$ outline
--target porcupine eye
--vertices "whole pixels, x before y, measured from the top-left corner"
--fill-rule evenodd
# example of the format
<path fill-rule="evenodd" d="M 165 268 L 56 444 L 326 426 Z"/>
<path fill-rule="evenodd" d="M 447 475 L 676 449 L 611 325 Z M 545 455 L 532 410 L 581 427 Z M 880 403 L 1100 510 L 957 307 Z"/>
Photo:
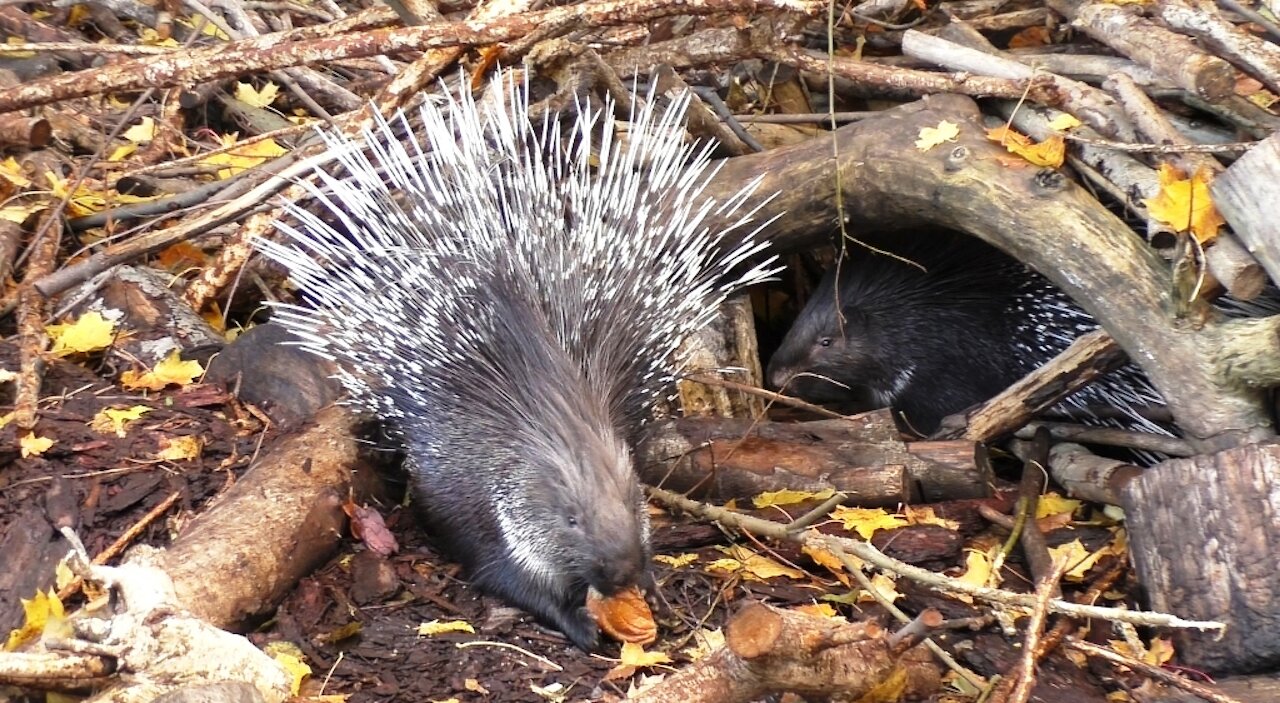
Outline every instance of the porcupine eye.
<path fill-rule="evenodd" d="M 834 340 L 830 337 L 823 337 L 818 340 L 819 346 L 824 347 L 830 347 Z"/>

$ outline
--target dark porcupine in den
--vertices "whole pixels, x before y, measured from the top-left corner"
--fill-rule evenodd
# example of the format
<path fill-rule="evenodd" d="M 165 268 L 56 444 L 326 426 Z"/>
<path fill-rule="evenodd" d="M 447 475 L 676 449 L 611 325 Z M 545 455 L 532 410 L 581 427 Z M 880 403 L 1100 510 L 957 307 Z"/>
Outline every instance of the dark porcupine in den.
<path fill-rule="evenodd" d="M 433 538 L 466 567 L 473 582 L 555 626 L 583 649 L 594 647 L 599 631 L 584 605 L 590 590 L 607 596 L 640 583 L 649 562 L 647 515 L 631 452 L 655 400 L 671 392 L 681 341 L 712 319 L 729 293 L 772 275 L 771 261 L 747 263 L 764 249 L 748 232 L 727 233 L 750 222 L 751 212 L 740 210 L 755 183 L 721 203 L 699 197 L 712 173 L 708 150 L 684 143 L 683 117 L 687 94 L 662 111 L 652 96 L 633 115 L 625 149 L 613 136 L 612 105 L 561 121 L 530 122 L 526 86 L 501 84 L 509 96 L 476 104 L 469 96 L 424 105 L 420 129 L 385 123 L 358 142 L 330 132 L 327 143 L 346 172 L 337 178 L 317 173 L 323 186 L 312 192 L 336 227 L 297 205 L 289 210 L 298 225 L 280 225 L 286 243 L 262 242 L 263 252 L 286 267 L 303 292 L 306 306 L 277 305 L 274 318 L 298 335 L 304 348 L 338 362 L 339 378 L 357 404 L 391 422 L 403 445 L 412 493 Z M 732 224 L 711 228 L 713 215 Z"/>
<path fill-rule="evenodd" d="M 1079 336 L 1098 328 L 1096 321 L 1046 278 L 975 237 L 945 230 L 858 237 L 872 246 L 898 254 L 899 259 L 853 244 L 848 256 L 827 272 L 768 365 L 768 383 L 806 400 L 827 404 L 849 413 L 891 406 L 910 429 L 925 435 L 932 433 L 944 417 L 989 399 L 1067 348 Z M 1162 399 L 1136 365 L 1128 364 L 1065 399 L 1059 408 L 1080 419 L 1161 434 L 1170 432 L 1139 411 L 1164 405 Z M 1121 420 L 1099 420 L 1098 408 L 1116 408 Z"/>

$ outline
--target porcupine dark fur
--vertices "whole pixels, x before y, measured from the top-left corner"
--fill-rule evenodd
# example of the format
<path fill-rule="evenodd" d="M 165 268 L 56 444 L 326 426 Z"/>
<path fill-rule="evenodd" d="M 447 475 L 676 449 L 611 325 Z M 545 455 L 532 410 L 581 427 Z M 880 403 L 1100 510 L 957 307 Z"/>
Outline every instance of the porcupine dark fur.
<path fill-rule="evenodd" d="M 726 202 L 710 203 L 699 196 L 711 174 L 708 146 L 696 150 L 683 142 L 682 120 L 688 97 L 675 99 L 666 110 L 652 108 L 654 99 L 634 114 L 626 149 L 613 137 L 610 104 L 600 112 L 582 111 L 566 130 L 557 120 L 530 122 L 525 89 L 505 84 L 507 97 L 476 104 L 469 95 L 423 106 L 421 128 L 408 129 L 402 116 L 353 142 L 331 133 L 326 136 L 345 173 L 326 177 L 312 193 L 337 227 L 298 206 L 289 208 L 298 226 L 280 225 L 285 243 L 263 242 L 263 252 L 286 267 L 304 294 L 305 306 L 277 305 L 274 317 L 301 338 L 303 347 L 338 362 L 340 379 L 354 402 L 389 421 L 403 443 L 413 496 L 434 539 L 465 566 L 473 582 L 558 628 L 584 650 L 595 646 L 598 628 L 584 608 L 588 587 L 607 595 L 639 582 L 649 561 L 648 526 L 641 488 L 632 465 L 632 448 L 655 400 L 671 391 L 680 341 L 710 320 L 729 293 L 772 275 L 772 260 L 749 265 L 764 246 L 732 230 L 746 226 L 753 213 L 745 211 L 728 231 L 708 230 L 709 214 L 735 214 L 756 185 L 752 183 Z"/>
<path fill-rule="evenodd" d="M 955 232 L 935 231 L 864 237 L 874 247 L 896 253 L 900 259 L 859 247 L 826 274 L 768 365 L 768 382 L 806 400 L 831 404 L 849 413 L 891 406 L 910 429 L 926 435 L 934 431 L 944 416 L 987 400 L 1067 348 L 1078 336 L 1099 328 L 1095 320 L 1049 280 L 977 238 Z M 1136 366 L 1128 364 L 1065 399 L 1059 407 L 1085 420 L 1095 419 L 1094 410 L 1111 406 L 1119 411 L 1126 427 L 1168 435 L 1169 430 L 1140 411 L 1164 405 L 1160 395 Z M 838 321 L 837 300 L 844 320 Z"/>

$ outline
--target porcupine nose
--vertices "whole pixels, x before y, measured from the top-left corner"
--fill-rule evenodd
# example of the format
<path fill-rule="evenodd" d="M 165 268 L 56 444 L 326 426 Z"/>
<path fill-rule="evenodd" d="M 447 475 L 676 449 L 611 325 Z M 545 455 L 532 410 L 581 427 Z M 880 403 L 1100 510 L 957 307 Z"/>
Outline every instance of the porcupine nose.
<path fill-rule="evenodd" d="M 770 388 L 776 390 L 784 390 L 794 374 L 794 370 L 788 366 L 776 362 L 770 363 L 766 370 L 766 379 Z"/>
<path fill-rule="evenodd" d="M 645 569 L 644 551 L 637 539 L 623 539 L 613 542 L 610 547 L 600 550 L 590 566 L 589 578 L 592 586 L 605 595 L 612 595 L 618 591 L 639 583 Z"/>

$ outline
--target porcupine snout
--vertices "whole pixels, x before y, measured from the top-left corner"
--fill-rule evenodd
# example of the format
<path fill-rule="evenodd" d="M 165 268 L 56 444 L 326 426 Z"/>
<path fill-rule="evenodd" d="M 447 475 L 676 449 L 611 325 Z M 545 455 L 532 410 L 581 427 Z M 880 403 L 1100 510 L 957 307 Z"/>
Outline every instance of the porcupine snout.
<path fill-rule="evenodd" d="M 649 528 L 643 492 L 635 473 L 629 451 L 623 443 L 608 436 L 614 433 L 606 431 L 602 440 L 581 440 L 579 445 L 585 455 L 578 458 L 595 469 L 572 478 L 572 483 L 581 488 L 573 498 L 576 520 L 589 556 L 584 565 L 587 584 L 606 596 L 640 583 L 645 574 L 650 552 L 648 541 Z"/>

